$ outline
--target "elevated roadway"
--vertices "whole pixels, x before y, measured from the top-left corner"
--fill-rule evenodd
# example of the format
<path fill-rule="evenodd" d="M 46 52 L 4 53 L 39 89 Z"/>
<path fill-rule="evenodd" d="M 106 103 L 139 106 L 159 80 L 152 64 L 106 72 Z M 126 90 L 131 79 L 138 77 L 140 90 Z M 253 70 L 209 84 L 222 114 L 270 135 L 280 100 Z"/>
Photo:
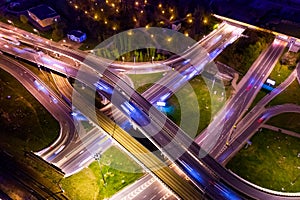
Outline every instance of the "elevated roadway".
<path fill-rule="evenodd" d="M 110 82 L 110 84 L 117 83 L 119 84 L 114 86 L 114 91 L 120 91 L 120 98 L 122 99 L 130 97 L 130 102 L 137 106 L 135 109 L 139 113 L 139 117 L 145 117 L 150 116 L 152 123 L 153 131 L 158 129 L 163 131 L 151 137 L 158 146 L 163 146 L 173 140 L 172 146 L 176 151 L 182 149 L 185 153 L 178 158 L 176 152 L 168 152 L 168 156 L 172 158 L 177 157 L 174 161 L 179 165 L 182 170 L 184 170 L 198 189 L 206 188 L 206 194 L 213 198 L 222 199 L 243 199 L 242 194 L 233 191 L 232 188 L 243 193 L 249 197 L 263 199 L 295 199 L 298 197 L 278 196 L 258 190 L 238 179 L 235 179 L 233 175 L 229 173 L 213 159 L 208 155 L 200 159 L 196 158 L 201 150 L 195 143 L 190 143 L 190 139 L 176 125 L 163 115 L 157 109 L 151 109 L 151 114 L 149 111 L 152 105 L 128 86 L 125 82 L 120 79 L 115 74 L 108 70 L 105 70 L 103 74 Z M 88 64 L 91 68 L 95 68 L 99 67 L 99 63 L 95 63 L 91 60 L 85 60 L 85 63 Z M 164 119 L 165 123 L 163 125 L 160 121 Z M 175 132 L 177 139 L 173 139 Z M 149 135 L 150 131 L 148 127 L 147 131 Z M 148 163 L 150 160 L 148 159 L 144 162 Z M 191 146 L 186 147 L 187 143 Z M 164 177 L 163 173 L 160 177 Z M 122 103 L 127 102 L 122 100 Z M 129 151 L 133 152 L 133 149 Z M 142 123 L 141 121 L 137 122 Z"/>

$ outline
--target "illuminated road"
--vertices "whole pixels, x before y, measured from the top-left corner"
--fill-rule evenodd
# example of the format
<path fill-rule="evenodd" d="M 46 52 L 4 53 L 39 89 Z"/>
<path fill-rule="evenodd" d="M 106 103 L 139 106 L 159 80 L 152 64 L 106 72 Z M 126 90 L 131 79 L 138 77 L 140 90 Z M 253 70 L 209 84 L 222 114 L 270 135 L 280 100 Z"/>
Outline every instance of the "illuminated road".
<path fill-rule="evenodd" d="M 63 99 L 70 105 L 71 105 L 71 101 L 73 92 L 73 88 L 71 84 L 70 83 L 67 78 L 63 77 L 60 75 L 53 73 L 50 72 L 55 83 L 59 91 L 62 96 Z"/>
<path fill-rule="evenodd" d="M 110 198 L 110 200 L 139 200 L 143 199 L 147 200 L 166 199 L 170 200 L 177 199 L 173 196 L 172 196 L 171 192 L 158 181 L 154 178 L 148 175 L 142 178 L 129 186 L 125 188 Z"/>
<path fill-rule="evenodd" d="M 231 143 L 237 140 L 241 144 L 245 144 L 252 135 L 253 133 L 248 134 L 246 137 L 244 131 L 247 129 L 254 123 L 263 116 L 264 116 L 265 119 L 261 122 L 266 121 L 266 117 L 270 118 L 269 114 L 266 111 L 265 106 L 273 99 L 283 91 L 296 79 L 297 75 L 297 71 L 299 70 L 300 64 L 298 64 L 297 67 L 284 82 L 274 89 L 254 106 L 252 110 L 250 110 L 248 114 L 236 125 L 236 128 L 234 134 L 232 134 L 232 138 L 230 142 L 230 148 L 226 149 L 226 148 L 222 150 L 217 159 L 220 163 L 224 164 L 237 153 L 241 146 L 232 146 Z M 244 136 L 242 137 L 239 135 L 243 134 Z"/>
<path fill-rule="evenodd" d="M 215 48 L 209 48 L 208 44 L 203 44 L 203 45 L 208 48 L 206 49 L 212 52 L 213 50 L 211 49 L 222 48 L 219 46 L 223 46 L 224 44 L 224 42 L 228 41 L 233 42 L 232 38 L 233 39 L 238 37 L 235 37 L 240 34 L 243 30 L 244 29 L 238 29 L 237 28 L 238 32 L 233 32 L 233 34 L 228 34 L 228 36 L 223 38 L 221 36 L 225 33 L 220 31 L 217 35 L 213 37 L 216 38 L 211 40 L 214 40 L 218 43 L 216 44 L 212 44 L 210 41 L 209 45 L 213 46 Z M 173 73 L 173 74 L 177 75 L 175 77 L 168 74 L 167 78 L 162 84 L 164 84 L 166 85 L 169 81 L 168 87 L 170 87 L 171 89 L 172 82 L 177 82 L 176 77 L 177 76 L 181 79 L 184 74 L 178 74 L 178 71 L 177 74 Z M 180 69 L 181 61 L 177 61 L 178 63 L 177 65 L 179 69 L 176 69 L 176 70 L 184 72 L 184 70 L 185 69 L 181 68 Z M 190 79 L 196 74 L 194 73 L 185 80 L 186 82 Z M 199 52 L 202 47 L 193 50 L 196 52 Z M 158 91 L 157 88 L 152 88 L 152 91 Z M 204 57 L 203 60 L 207 55 L 203 53 L 201 53 L 205 56 Z M 204 66 L 205 62 L 203 62 L 201 66 Z M 187 73 L 188 76 L 190 72 L 185 72 Z M 158 85 L 162 83 L 160 82 L 156 85 Z M 149 94 L 151 94 L 150 90 L 149 89 Z M 177 64 L 173 64 L 174 67 Z M 156 94 L 156 96 L 159 96 L 159 94 Z M 179 88 L 175 88 L 174 90 L 178 89 Z M 200 71 L 201 71 L 201 69 L 197 69 Z M 139 74 L 141 70 L 138 71 Z M 200 72 L 196 71 L 194 71 L 198 73 Z M 213 55 L 216 56 L 217 56 L 217 54 Z M 153 95 L 152 98 L 154 98 Z M 140 69 L 140 65 L 139 68 Z M 188 71 L 188 67 L 187 70 Z"/>
<path fill-rule="evenodd" d="M 171 189 L 184 198 L 189 198 L 194 192 L 197 196 L 201 195 L 198 190 L 186 183 L 186 181 L 175 173 L 167 166 L 159 160 L 150 152 L 126 132 L 113 122 L 110 120 L 100 112 L 98 112 L 96 117 L 91 116 L 90 120 L 99 123 L 104 130 L 108 133 L 112 135 L 113 138 L 123 146 L 130 152 L 148 168 L 150 169 L 152 173 L 156 175 L 167 185 L 173 188 Z M 94 106 L 88 102 L 81 101 L 79 102 L 73 102 L 78 109 L 81 110 L 84 115 L 88 116 L 91 114 L 87 111 Z"/>
<path fill-rule="evenodd" d="M 25 88 L 46 108 L 60 123 L 61 132 L 56 140 L 49 148 L 49 152 L 56 151 L 60 146 L 60 144 L 68 143 L 74 138 L 76 138 L 74 125 L 73 124 L 73 119 L 69 115 L 70 110 L 61 102 L 59 100 L 55 103 L 53 102 L 53 98 L 58 98 L 47 86 L 42 84 L 42 81 L 29 70 L 25 67 L 13 60 L 2 55 L 0 55 L 0 67 L 15 77 L 19 81 L 20 81 Z M 27 189 L 28 187 L 32 194 L 40 199 L 45 199 L 51 195 L 55 196 L 54 194 L 27 174 L 24 172 L 20 172 L 16 169 L 14 169 L 14 165 L 10 165 L 9 167 L 11 175 L 15 178 Z M 62 199 L 60 198 L 54 198 L 57 199 Z"/>
<path fill-rule="evenodd" d="M 91 162 L 95 160 L 94 157 L 95 153 L 103 152 L 107 149 L 112 145 L 112 140 L 106 136 L 103 130 L 97 127 L 93 127 L 90 131 L 85 130 L 79 121 L 89 121 L 83 116 L 77 113 L 77 116 L 73 116 L 73 118 L 76 118 L 79 123 L 76 123 L 77 127 L 77 131 L 79 136 L 77 140 L 67 145 L 62 146 L 60 147 L 64 147 L 56 150 L 54 155 L 46 157 L 45 153 L 40 155 L 47 161 L 52 163 L 58 167 L 64 172 L 67 177 L 79 171 L 83 168 L 88 166 Z M 73 88 L 67 79 L 59 75 L 52 73 L 56 85 L 61 93 L 64 100 L 68 102 L 71 107 L 72 96 L 74 92 L 79 95 Z"/>
<path fill-rule="evenodd" d="M 17 62 L 13 60 L 2 55 L 0 55 L 0 63 L 1 68 L 5 70 L 14 76 L 17 80 L 21 82 L 27 90 L 31 92 L 36 99 L 53 115 L 60 124 L 61 130 L 60 136 L 49 148 L 52 152 L 57 149 L 56 142 L 61 144 L 65 142 L 67 143 L 71 141 L 77 135 L 74 135 L 75 129 L 72 118 L 69 114 L 71 110 L 65 106 L 63 102 L 57 101 L 53 102 L 54 97 L 55 98 L 59 99 L 54 92 L 51 91 L 47 86 L 42 84 L 38 77 L 25 67 Z"/>
<path fill-rule="evenodd" d="M 271 72 L 282 53 L 287 43 L 276 39 L 269 48 L 263 52 L 255 62 L 247 73 L 243 78 L 238 85 L 238 90 L 234 96 L 228 101 L 224 107 L 210 124 L 208 127 L 195 141 L 199 144 L 205 149 L 210 149 L 212 143 L 214 146 L 210 152 L 213 157 L 216 157 L 222 150 L 226 146 L 226 142 L 231 141 L 230 135 L 232 131 L 234 131 L 233 127 L 237 121 L 241 118 L 251 104 L 256 95 Z M 219 138 L 217 142 L 216 143 L 216 138 Z"/>
<path fill-rule="evenodd" d="M 169 98 L 177 91 L 186 84 L 190 80 L 194 77 L 199 74 L 203 71 L 206 64 L 211 61 L 222 52 L 224 48 L 239 38 L 244 29 L 239 27 L 236 27 L 226 23 L 222 23 L 221 27 L 217 29 L 210 34 L 202 41 L 198 42 L 185 52 L 183 53 L 182 57 L 173 57 L 166 61 L 162 62 L 163 65 L 170 66 L 173 70 L 168 71 L 164 76 L 151 87 L 142 94 L 148 101 L 154 105 L 158 102 L 165 102 Z M 114 115 L 110 117 L 119 124 L 124 124 L 127 119 L 109 104 L 106 108 L 101 109 L 108 115 L 111 115 L 112 110 Z M 209 69 L 212 70 L 218 70 L 216 69 Z"/>
<path fill-rule="evenodd" d="M 55 200 L 66 200 L 68 199 L 64 196 L 63 191 L 53 191 L 53 187 L 52 189 L 45 186 L 44 183 L 39 180 L 27 171 L 23 171 L 19 164 L 13 160 L 13 158 L 6 154 L 2 152 L 0 152 L 0 158 L 1 160 L 5 160 L 5 162 L 1 163 L 0 167 L 1 171 L 6 173 L 9 177 L 13 179 L 27 191 L 31 196 L 40 200 L 52 199 Z"/>
<path fill-rule="evenodd" d="M 264 123 L 269 119 L 280 114 L 285 113 L 300 113 L 300 106 L 293 104 L 284 104 L 282 105 L 274 106 L 267 109 L 261 109 L 258 116 L 254 118 L 253 123 L 249 124 L 247 128 L 241 132 L 237 138 L 233 141 L 229 148 L 226 149 L 219 158 L 221 162 L 225 164 L 226 163 L 245 145 L 245 142 L 249 140 L 259 129 L 262 125 Z M 298 193 L 290 193 L 290 195 L 298 195 Z"/>
<path fill-rule="evenodd" d="M 159 175 L 160 178 L 165 178 L 163 181 L 170 186 L 172 185 L 172 189 L 184 199 L 184 196 L 189 198 L 194 196 L 199 197 L 195 192 L 201 190 L 200 188 L 205 188 L 206 194 L 215 199 L 242 199 L 241 195 L 235 192 L 226 185 L 230 182 L 229 186 L 234 184 L 234 188 L 254 198 L 273 199 L 297 199 L 296 197 L 276 196 L 257 190 L 238 179 L 227 171 L 209 156 L 202 158 L 201 162 L 194 156 L 199 154 L 200 147 L 193 143 L 187 150 L 186 147 L 187 144 L 191 144 L 190 138 L 187 138 L 183 131 L 179 129 L 176 125 L 167 118 L 165 119 L 163 115 L 157 109 L 151 109 L 151 128 L 147 128 L 147 134 L 150 134 L 152 139 L 160 146 L 164 146 L 166 143 L 171 144 L 171 149 L 176 149 L 176 152 L 167 152 L 167 156 L 172 157 L 176 157 L 175 163 L 189 176 L 192 181 L 200 190 L 183 190 L 183 187 L 179 187 L 178 183 L 171 180 L 175 175 L 168 174 L 165 172 Z M 122 100 L 127 96 L 131 96 L 132 106 L 139 106 L 132 109 L 136 112 L 138 118 L 144 117 L 145 120 L 149 117 L 146 115 L 150 115 L 149 110 L 152 106 L 151 104 L 138 94 L 118 77 L 107 69 L 103 74 L 111 83 L 118 83 L 114 91 L 118 93 L 118 90 L 122 91 L 120 95 L 119 103 L 126 103 Z M 84 60 L 91 67 L 101 67 L 98 63 L 94 63 L 93 60 Z M 156 160 L 155 158 L 142 159 L 141 156 L 139 159 L 148 164 Z M 142 129 L 147 121 L 138 120 L 137 123 L 144 123 L 140 125 Z M 185 152 L 178 158 L 178 151 L 182 150 Z M 165 120 L 165 124 L 161 124 L 161 120 Z M 157 134 L 157 130 L 162 130 L 162 132 Z M 114 138 L 118 135 L 115 130 Z M 78 109 L 84 111 L 85 107 Z M 92 85 L 96 79 L 92 79 Z M 175 133 L 177 133 L 175 139 L 173 139 Z M 130 152 L 134 152 L 133 149 L 129 149 Z M 186 181 L 183 185 L 187 187 Z M 100 125 L 105 127 L 105 123 Z M 151 134 L 153 130 L 156 134 Z M 124 145 L 128 148 L 129 144 Z M 83 80 L 81 81 L 85 82 L 88 80 Z M 122 92 L 124 92 L 125 96 L 123 96 Z M 74 106 L 78 107 L 81 105 L 76 105 Z M 202 166 L 204 162 L 206 166 Z M 211 168 L 213 172 L 209 172 Z M 191 195 L 186 193 L 191 192 Z M 127 133 L 122 133 L 123 135 Z M 114 129 L 109 130 L 113 131 Z"/>

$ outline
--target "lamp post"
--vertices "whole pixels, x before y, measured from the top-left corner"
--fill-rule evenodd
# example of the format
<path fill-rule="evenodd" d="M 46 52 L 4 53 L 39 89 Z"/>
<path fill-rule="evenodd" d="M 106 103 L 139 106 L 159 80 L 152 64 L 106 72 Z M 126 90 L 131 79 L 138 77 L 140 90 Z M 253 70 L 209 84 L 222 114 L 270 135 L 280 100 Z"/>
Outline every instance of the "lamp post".
<path fill-rule="evenodd" d="M 32 30 L 38 34 L 38 36 L 40 36 L 40 32 L 36 29 L 34 29 Z"/>
<path fill-rule="evenodd" d="M 211 90 L 213 90 L 213 89 L 215 82 L 216 78 L 214 77 L 213 79 L 212 86 Z"/>
<path fill-rule="evenodd" d="M 16 30 L 16 27 L 13 21 L 9 20 L 7 20 L 8 23 L 13 25 L 15 30 Z"/>
<path fill-rule="evenodd" d="M 106 186 L 106 182 L 103 174 L 102 169 L 100 162 L 101 156 L 101 152 L 97 153 L 95 153 L 94 157 L 97 162 L 98 160 L 98 166 L 99 164 L 100 172 L 102 177 L 103 183 L 104 181 L 104 186 Z"/>
<path fill-rule="evenodd" d="M 15 28 L 15 23 L 14 25 L 13 21 L 9 20 L 7 20 L 8 23 L 13 25 Z"/>

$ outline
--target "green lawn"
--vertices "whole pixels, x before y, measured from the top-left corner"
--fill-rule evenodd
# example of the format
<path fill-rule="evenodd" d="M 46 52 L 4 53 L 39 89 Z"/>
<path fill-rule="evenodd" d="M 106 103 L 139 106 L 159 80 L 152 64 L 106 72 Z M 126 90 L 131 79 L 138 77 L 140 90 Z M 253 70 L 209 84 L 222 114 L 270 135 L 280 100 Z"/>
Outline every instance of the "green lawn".
<path fill-rule="evenodd" d="M 298 113 L 284 113 L 274 117 L 267 121 L 267 124 L 274 125 L 272 126 L 280 127 L 280 128 L 289 130 L 294 131 L 300 134 L 300 123 L 299 118 L 300 120 L 300 114 Z"/>
<path fill-rule="evenodd" d="M 87 100 L 92 104 L 94 104 L 96 108 L 100 109 L 104 107 L 105 106 L 101 103 L 102 99 L 102 98 L 96 90 L 89 87 L 84 86 L 81 82 L 77 81 L 71 80 L 72 81 L 71 83 L 74 89 L 75 90 L 83 97 Z"/>
<path fill-rule="evenodd" d="M 280 85 L 280 83 L 284 82 L 286 78 L 290 75 L 293 70 L 289 69 L 289 66 L 287 65 L 280 64 L 280 62 L 278 62 L 275 66 L 269 77 L 271 79 L 276 81 L 276 86 Z"/>
<path fill-rule="evenodd" d="M 19 62 L 31 71 L 36 75 L 45 83 L 54 91 L 58 94 L 60 94 L 60 93 L 56 85 L 50 72 L 46 71 L 45 70 L 45 69 L 42 65 L 40 70 L 36 65 L 32 64 L 27 63 L 29 62 L 20 61 Z"/>
<path fill-rule="evenodd" d="M 35 28 L 36 27 L 32 26 L 30 22 L 26 23 L 22 23 L 19 19 L 19 17 L 14 16 L 10 15 L 9 17 L 0 17 L 0 21 L 1 21 L 8 24 L 7 20 L 9 19 L 10 20 L 14 23 L 14 26 L 24 30 L 32 33 L 37 35 L 37 33 L 33 31 Z M 52 38 L 52 32 L 51 30 L 49 31 L 44 31 L 46 32 L 40 31 L 39 32 L 40 36 L 44 37 L 48 39 Z"/>
<path fill-rule="evenodd" d="M 300 88 L 299 84 L 297 80 L 295 80 L 292 84 L 276 97 L 268 104 L 272 106 L 276 105 L 280 105 L 286 103 L 293 103 L 299 105 L 300 105 Z"/>
<path fill-rule="evenodd" d="M 257 103 L 264 98 L 267 94 L 265 91 L 260 90 L 257 94 L 248 110 L 249 111 L 255 106 L 256 106 Z"/>
<path fill-rule="evenodd" d="M 285 134 L 275 132 L 263 129 L 262 132 L 256 133 L 256 135 L 251 138 L 252 145 L 246 149 L 244 147 L 227 165 L 227 167 L 237 174 L 249 181 L 263 187 L 279 191 L 300 192 L 300 158 L 296 156 L 300 153 L 299 145 L 300 139 L 285 135 Z"/>
<path fill-rule="evenodd" d="M 210 80 L 207 80 L 207 84 L 201 76 L 197 76 L 189 82 L 189 86 L 191 86 L 193 90 L 186 86 L 177 92 L 168 100 L 168 105 L 170 105 L 169 112 L 167 112 L 168 117 L 171 119 L 185 131 L 193 138 L 195 137 L 203 130 L 207 127 L 211 120 L 212 116 L 218 112 L 224 104 L 230 93 L 230 86 L 224 89 L 217 84 L 215 84 L 213 90 L 218 92 L 215 95 L 214 92 L 210 93 L 207 85 L 211 85 Z M 195 94 L 195 98 L 191 95 Z M 200 112 L 200 116 L 198 115 Z"/>
<path fill-rule="evenodd" d="M 84 199 L 84 200 L 95 199 L 103 199 L 108 198 L 129 184 L 140 178 L 143 174 L 140 167 L 126 154 L 114 146 L 113 146 L 103 153 L 100 160 L 100 167 L 97 161 L 92 163 L 89 167 L 84 169 L 78 173 L 67 178 L 62 181 L 63 187 L 68 197 L 75 200 Z M 104 175 L 104 181 L 102 176 L 100 170 L 102 170 L 102 174 Z M 106 181 L 106 187 L 103 182 Z"/>
<path fill-rule="evenodd" d="M 83 127 L 84 128 L 86 132 L 88 132 L 94 128 L 95 126 L 90 123 L 87 121 L 82 121 L 80 122 Z"/>
<path fill-rule="evenodd" d="M 16 153 L 21 153 L 23 149 L 37 151 L 47 146 L 52 142 L 53 142 L 58 135 L 59 131 L 59 124 L 37 100 L 15 79 L 11 75 L 0 69 L 0 119 L 1 117 L 0 124 L 1 129 L 0 132 L 0 146 Z"/>
<path fill-rule="evenodd" d="M 136 88 L 139 93 L 141 93 L 145 91 L 151 87 L 155 82 L 159 80 L 163 77 L 163 73 L 159 72 L 160 73 L 142 74 L 128 74 L 128 75 L 132 80 L 134 84 L 134 88 Z"/>
<path fill-rule="evenodd" d="M 0 148 L 14 156 L 14 161 L 18 164 L 21 169 L 29 174 L 45 186 L 55 192 L 60 191 L 60 190 L 57 184 L 62 177 L 62 175 L 58 173 L 46 163 L 38 159 L 26 156 L 24 156 L 24 151 L 38 151 L 48 146 L 58 137 L 59 131 L 59 124 L 37 100 L 15 79 L 11 75 L 0 69 Z M 18 193 L 18 188 L 15 188 L 13 192 L 10 190 L 5 191 L 10 195 L 14 195 L 14 193 Z M 0 182 L 0 189 L 6 183 Z"/>
<path fill-rule="evenodd" d="M 268 44 L 271 43 L 274 38 L 274 36 L 268 33 L 247 29 L 243 34 L 249 37 L 242 37 L 232 44 L 225 49 L 216 59 L 216 60 L 229 66 L 233 68 L 243 75 L 247 73 L 248 70 L 256 59 L 257 59 L 263 50 L 267 48 Z"/>

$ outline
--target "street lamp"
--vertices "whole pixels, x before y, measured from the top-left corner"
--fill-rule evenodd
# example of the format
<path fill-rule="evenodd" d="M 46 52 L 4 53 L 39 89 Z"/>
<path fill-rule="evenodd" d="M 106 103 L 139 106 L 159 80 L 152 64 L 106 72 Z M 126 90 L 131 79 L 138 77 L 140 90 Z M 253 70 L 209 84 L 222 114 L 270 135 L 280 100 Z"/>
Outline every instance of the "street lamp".
<path fill-rule="evenodd" d="M 103 172 L 102 173 L 102 168 L 100 162 L 101 156 L 101 152 L 97 153 L 95 153 L 94 157 L 97 162 L 98 160 L 99 169 L 100 167 L 100 172 L 102 176 L 102 179 L 104 183 L 104 186 L 106 186 L 106 183 Z"/>
<path fill-rule="evenodd" d="M 13 25 L 15 30 L 16 30 L 16 27 L 13 21 L 9 20 L 7 20 L 8 23 Z"/>
<path fill-rule="evenodd" d="M 8 20 L 7 21 L 8 23 L 13 25 L 14 26 L 16 25 L 12 22 L 14 21 Z"/>
<path fill-rule="evenodd" d="M 213 79 L 212 86 L 211 90 L 213 90 L 213 89 L 215 82 L 216 79 L 214 75 Z"/>
<path fill-rule="evenodd" d="M 40 36 L 40 32 L 36 29 L 34 29 L 32 30 L 38 34 L 38 36 Z"/>

